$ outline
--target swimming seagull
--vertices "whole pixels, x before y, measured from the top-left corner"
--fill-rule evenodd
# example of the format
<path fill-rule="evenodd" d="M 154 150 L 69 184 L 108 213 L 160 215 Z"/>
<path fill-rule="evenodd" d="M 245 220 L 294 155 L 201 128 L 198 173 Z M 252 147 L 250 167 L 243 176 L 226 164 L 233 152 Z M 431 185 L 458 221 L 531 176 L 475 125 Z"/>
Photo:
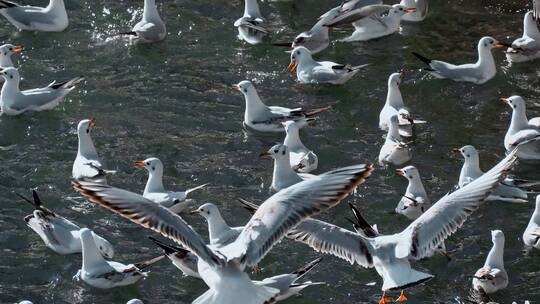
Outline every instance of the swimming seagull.
<path fill-rule="evenodd" d="M 328 61 L 315 61 L 307 48 L 300 46 L 292 50 L 290 63 L 287 67 L 291 73 L 296 72 L 298 82 L 305 84 L 314 84 L 327 83 L 336 85 L 343 84 L 349 80 L 368 64 L 353 66 L 346 64 L 340 64 Z"/>
<path fill-rule="evenodd" d="M 281 240 L 289 230 L 308 217 L 315 215 L 337 205 L 370 175 L 373 169 L 372 165 L 357 165 L 338 169 L 322 174 L 319 178 L 305 181 L 278 192 L 265 201 L 247 224 L 237 239 L 232 243 L 223 247 L 206 245 L 201 237 L 179 216 L 137 194 L 106 185 L 83 181 L 72 181 L 74 188 L 93 202 L 106 208 L 146 228 L 151 229 L 173 240 L 198 256 L 198 271 L 205 283 L 209 286 L 209 290 L 199 297 L 194 303 L 217 304 L 234 304 L 240 302 L 244 304 L 256 304 L 271 303 L 280 293 L 279 289 L 255 285 L 244 271 L 246 267 L 257 265 L 277 242 Z"/>
<path fill-rule="evenodd" d="M 4 16 L 7 20 L 20 30 L 31 31 L 56 32 L 60 32 L 66 29 L 69 23 L 67 14 L 63 0 L 50 0 L 48 7 L 22 6 L 14 2 L 4 0 L 0 0 L 0 14 Z"/>
<path fill-rule="evenodd" d="M 0 47 L 0 68 L 13 67 L 13 63 L 11 59 L 11 55 L 17 54 L 17 55 L 21 54 L 24 49 L 21 45 L 16 46 L 11 44 L 5 44 L 1 46 Z"/>
<path fill-rule="evenodd" d="M 143 196 L 148 199 L 169 209 L 175 213 L 179 213 L 185 210 L 191 201 L 191 200 L 186 197 L 192 192 L 200 189 L 206 186 L 208 184 L 203 184 L 185 191 L 174 192 L 165 190 L 163 184 L 163 176 L 164 168 L 162 162 L 157 158 L 152 157 L 144 160 L 135 162 L 135 166 L 138 168 L 143 168 L 148 171 L 149 175 L 144 191 Z"/>
<path fill-rule="evenodd" d="M 49 110 L 57 106 L 62 99 L 75 88 L 77 84 L 83 81 L 84 77 L 76 77 L 70 80 L 59 83 L 53 82 L 46 87 L 20 91 L 19 85 L 20 81 L 20 76 L 18 70 L 12 67 L 0 69 L 0 74 L 5 80 L 0 93 L 0 104 L 1 112 L 6 115 L 18 115 L 27 112 Z"/>
<path fill-rule="evenodd" d="M 400 233 L 373 237 L 367 237 L 321 221 L 310 219 L 303 221 L 288 233 L 288 237 L 312 247 L 317 252 L 327 253 L 364 267 L 374 267 L 383 280 L 382 289 L 384 293 L 380 303 L 391 303 L 391 299 L 386 297 L 386 291 L 402 290 L 416 285 L 431 279 L 432 275 L 415 270 L 411 268 L 411 261 L 422 259 L 430 256 L 441 243 L 460 228 L 466 220 L 484 201 L 491 191 L 505 176 L 516 160 L 515 150 L 488 172 L 468 185 L 444 196 L 423 214 Z M 407 297 L 402 293 L 396 301 L 401 302 L 406 301 Z"/>
<path fill-rule="evenodd" d="M 508 177 L 497 186 L 486 200 L 498 200 L 510 202 L 528 202 L 527 188 L 536 185 L 540 184 L 540 182 L 516 179 Z M 463 187 L 485 173 L 480 169 L 479 160 L 479 153 L 473 146 L 468 145 L 461 148 L 452 150 L 456 153 L 460 153 L 464 159 L 464 163 L 460 173 L 459 182 L 459 187 Z"/>
<path fill-rule="evenodd" d="M 128 35 L 130 38 L 140 42 L 147 43 L 157 42 L 165 39 L 167 33 L 165 24 L 160 17 L 156 5 L 155 0 L 144 0 L 144 7 L 142 20 L 137 23 L 131 31 L 119 33 L 119 35 Z"/>
<path fill-rule="evenodd" d="M 43 204 L 36 191 L 32 189 L 33 201 L 21 195 L 16 193 L 20 198 L 29 203 L 34 207 L 33 213 L 24 217 L 26 224 L 38 234 L 48 248 L 59 254 L 64 255 L 78 253 L 82 252 L 81 238 L 80 235 L 81 228 L 69 220 L 46 208 Z M 114 249 L 110 242 L 93 232 L 92 233 L 93 238 L 98 250 L 104 257 L 111 258 L 114 256 Z"/>
<path fill-rule="evenodd" d="M 295 171 L 303 173 L 307 173 L 317 169 L 318 163 L 318 157 L 313 151 L 308 149 L 302 142 L 299 135 L 299 131 L 300 127 L 296 122 L 292 121 L 287 121 L 283 123 L 286 132 L 286 136 L 284 140 L 283 144 L 289 148 L 290 162 L 291 166 Z"/>
<path fill-rule="evenodd" d="M 412 157 L 411 151 L 409 145 L 403 141 L 399 133 L 399 121 L 397 115 L 391 116 L 388 130 L 385 141 L 379 153 L 378 160 L 380 165 L 391 164 L 398 166 L 403 164 L 409 161 Z"/>
<path fill-rule="evenodd" d="M 77 155 L 73 163 L 72 172 L 72 178 L 77 179 L 91 179 L 97 182 L 107 183 L 106 177 L 111 174 L 115 174 L 117 171 L 108 170 L 104 170 L 91 137 L 91 130 L 96 127 L 96 118 L 91 118 L 89 119 L 85 119 L 80 121 L 77 127 L 78 141 L 78 148 Z"/>
<path fill-rule="evenodd" d="M 508 152 L 518 146 L 518 157 L 522 159 L 532 159 L 536 160 L 540 159 L 540 117 L 535 117 L 527 121 L 525 100 L 521 97 L 515 95 L 508 98 L 501 98 L 501 101 L 509 105 L 512 109 L 512 113 L 511 122 L 504 139 L 504 146 Z"/>
<path fill-rule="evenodd" d="M 409 8 L 400 4 L 390 5 L 378 5 L 371 5 L 352 10 L 333 19 L 325 24 L 325 26 L 332 27 L 340 26 L 349 24 L 353 25 L 355 29 L 351 36 L 341 40 L 342 42 L 365 41 L 389 35 L 398 31 L 400 27 L 402 17 L 406 14 L 417 11 L 413 8 Z"/>
<path fill-rule="evenodd" d="M 281 144 L 277 144 L 270 148 L 267 152 L 263 152 L 258 155 L 261 157 L 270 157 L 274 159 L 274 164 L 271 188 L 272 190 L 279 191 L 302 181 L 312 179 L 317 177 L 316 175 L 305 173 L 298 173 L 294 171 L 291 167 L 290 162 L 290 152 L 288 146 Z"/>
<path fill-rule="evenodd" d="M 267 29 L 264 28 L 265 21 L 260 12 L 259 6 L 257 0 L 245 0 L 245 5 L 244 12 L 244 16 L 235 21 L 234 26 L 238 28 L 239 33 L 238 38 L 247 42 L 250 44 L 257 44 L 262 42 L 263 37 L 269 33 Z"/>
<path fill-rule="evenodd" d="M 478 52 L 478 59 L 476 63 L 456 65 L 442 61 L 429 59 L 415 52 L 411 53 L 428 66 L 425 70 L 437 78 L 445 78 L 457 81 L 471 82 L 477 84 L 482 84 L 493 78 L 496 74 L 496 65 L 491 50 L 494 48 L 502 48 L 511 46 L 505 43 L 500 42 L 491 37 L 486 36 L 480 39 L 477 46 Z"/>
<path fill-rule="evenodd" d="M 396 174 L 405 177 L 408 181 L 408 185 L 404 194 L 395 209 L 396 213 L 401 214 L 411 220 L 415 220 L 431 207 L 431 203 L 422 182 L 418 169 L 413 166 L 408 166 L 401 169 L 396 169 Z"/>
<path fill-rule="evenodd" d="M 508 61 L 513 62 L 522 62 L 532 60 L 540 57 L 540 32 L 537 24 L 534 19 L 533 12 L 527 12 L 524 17 L 523 24 L 523 33 L 522 37 L 517 39 L 513 41 L 511 47 L 507 48 L 506 55 Z"/>
<path fill-rule="evenodd" d="M 533 247 L 540 250 L 540 195 L 537 195 L 536 200 L 536 204 L 535 209 L 532 215 L 528 225 L 523 234 L 523 241 L 525 245 L 529 247 Z"/>
<path fill-rule="evenodd" d="M 474 289 L 478 291 L 481 287 L 487 294 L 490 294 L 507 287 L 508 283 L 508 275 L 504 267 L 504 259 L 503 261 L 505 237 L 501 230 L 491 231 L 493 246 L 489 253 L 484 266 L 477 271 L 474 275 L 472 284 Z"/>
<path fill-rule="evenodd" d="M 282 123 L 289 120 L 295 121 L 301 129 L 303 127 L 311 120 L 320 113 L 330 109 L 330 106 L 309 110 L 304 110 L 301 108 L 296 108 L 292 109 L 278 106 L 268 106 L 263 103 L 251 81 L 245 80 L 233 86 L 233 88 L 241 92 L 245 98 L 245 102 L 244 125 L 254 130 L 262 132 L 283 132 L 284 128 Z"/>
<path fill-rule="evenodd" d="M 390 119 L 393 115 L 397 115 L 399 122 L 399 135 L 406 137 L 413 137 L 413 128 L 414 124 L 427 123 L 424 121 L 414 120 L 405 106 L 403 100 L 399 87 L 403 79 L 404 72 L 403 70 L 398 73 L 391 74 L 388 80 L 388 90 L 385 103 L 379 115 L 379 125 L 380 129 L 387 131 L 389 127 Z"/>
<path fill-rule="evenodd" d="M 217 206 L 211 203 L 207 203 L 192 211 L 191 214 L 195 214 L 204 217 L 208 224 L 208 228 L 210 245 L 224 246 L 229 244 L 236 240 L 244 228 L 245 227 L 230 227 L 223 218 Z"/>
<path fill-rule="evenodd" d="M 198 272 L 198 257 L 185 248 L 164 243 L 152 237 L 149 237 L 156 245 L 163 249 L 166 255 L 171 261 L 174 266 L 181 270 L 184 275 L 193 277 L 197 278 L 201 278 Z"/>
<path fill-rule="evenodd" d="M 406 7 L 410 8 L 414 8 L 416 10 L 413 12 L 411 12 L 402 16 L 401 20 L 403 21 L 414 22 L 419 22 L 424 20 L 427 15 L 428 11 L 428 0 L 401 0 L 400 4 Z"/>
<path fill-rule="evenodd" d="M 106 289 L 134 284 L 142 278 L 147 276 L 148 272 L 144 272 L 143 270 L 163 259 L 163 255 L 145 262 L 133 264 L 125 265 L 118 262 L 110 261 L 106 260 L 100 255 L 92 236 L 92 232 L 87 228 L 83 228 L 80 232 L 82 244 L 82 267 L 72 279 L 79 281 L 81 280 L 95 288 Z"/>

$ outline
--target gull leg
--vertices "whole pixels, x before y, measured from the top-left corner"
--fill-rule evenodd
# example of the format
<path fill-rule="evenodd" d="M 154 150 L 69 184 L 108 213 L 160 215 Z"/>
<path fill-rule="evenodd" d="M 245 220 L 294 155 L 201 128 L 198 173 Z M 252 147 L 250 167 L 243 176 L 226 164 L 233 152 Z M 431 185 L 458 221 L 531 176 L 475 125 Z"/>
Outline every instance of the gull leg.
<path fill-rule="evenodd" d="M 405 302 L 409 299 L 404 295 L 404 291 L 402 290 L 400 295 L 396 301 L 394 302 L 403 303 L 401 302 Z"/>
<path fill-rule="evenodd" d="M 386 297 L 386 291 L 383 291 L 383 294 L 379 302 L 379 304 L 388 304 L 393 302 L 392 298 Z"/>

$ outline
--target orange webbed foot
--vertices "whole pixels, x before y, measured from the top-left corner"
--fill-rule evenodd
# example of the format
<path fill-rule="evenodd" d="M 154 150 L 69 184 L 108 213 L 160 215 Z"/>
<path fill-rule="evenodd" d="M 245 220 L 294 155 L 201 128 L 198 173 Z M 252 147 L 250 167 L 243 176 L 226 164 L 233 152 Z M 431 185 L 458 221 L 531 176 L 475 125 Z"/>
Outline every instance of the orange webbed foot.
<path fill-rule="evenodd" d="M 388 297 L 387 298 L 384 294 L 380 299 L 379 304 L 389 304 L 393 302 L 392 298 Z"/>
<path fill-rule="evenodd" d="M 404 295 L 403 290 L 400 295 L 396 300 L 395 302 L 400 303 L 406 302 L 409 299 Z"/>

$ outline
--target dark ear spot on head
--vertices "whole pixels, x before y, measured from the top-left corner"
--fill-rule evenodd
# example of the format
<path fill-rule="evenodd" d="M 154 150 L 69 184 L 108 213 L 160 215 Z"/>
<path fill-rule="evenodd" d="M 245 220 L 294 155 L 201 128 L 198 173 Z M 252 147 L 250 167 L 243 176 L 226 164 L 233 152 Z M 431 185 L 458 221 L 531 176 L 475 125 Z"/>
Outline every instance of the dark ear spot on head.
<path fill-rule="evenodd" d="M 10 79 L 13 79 L 13 75 L 10 75 Z"/>
<path fill-rule="evenodd" d="M 408 177 L 412 179 L 414 177 L 412 175 L 408 175 L 410 176 Z"/>
<path fill-rule="evenodd" d="M 86 133 L 89 133 L 90 131 L 91 130 L 87 128 L 86 131 Z"/>
<path fill-rule="evenodd" d="M 247 93 L 247 89 L 244 89 L 244 92 Z"/>
<path fill-rule="evenodd" d="M 487 47 L 487 45 L 488 44 L 484 43 L 484 46 Z"/>
<path fill-rule="evenodd" d="M 285 149 L 284 151 L 283 149 L 282 155 L 285 155 L 286 153 Z"/>
<path fill-rule="evenodd" d="M 155 166 L 152 166 L 152 170 L 155 170 Z"/>

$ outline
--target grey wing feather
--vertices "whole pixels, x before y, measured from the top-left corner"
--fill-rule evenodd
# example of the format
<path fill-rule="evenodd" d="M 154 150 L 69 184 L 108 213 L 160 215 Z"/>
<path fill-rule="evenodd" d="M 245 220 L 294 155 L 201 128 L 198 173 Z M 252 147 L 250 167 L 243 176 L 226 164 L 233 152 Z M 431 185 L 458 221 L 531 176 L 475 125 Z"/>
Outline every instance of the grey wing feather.
<path fill-rule="evenodd" d="M 393 7 L 389 5 L 371 5 L 352 10 L 346 13 L 342 14 L 337 17 L 333 19 L 325 25 L 330 27 L 348 24 L 358 21 L 367 17 L 376 16 L 382 15 L 390 10 Z"/>

